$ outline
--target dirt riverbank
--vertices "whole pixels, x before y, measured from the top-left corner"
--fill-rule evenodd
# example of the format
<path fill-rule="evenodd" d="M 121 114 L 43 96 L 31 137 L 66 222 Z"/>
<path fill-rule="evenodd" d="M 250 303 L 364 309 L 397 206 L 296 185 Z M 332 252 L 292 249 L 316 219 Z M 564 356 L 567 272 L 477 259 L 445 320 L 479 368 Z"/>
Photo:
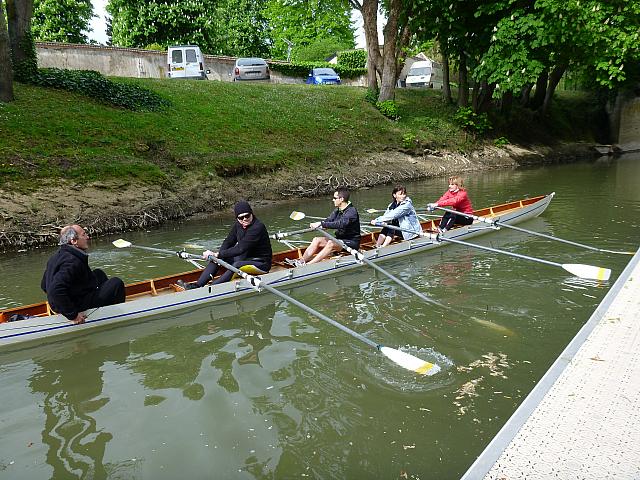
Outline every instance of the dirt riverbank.
<path fill-rule="evenodd" d="M 499 148 L 491 147 L 465 155 L 447 152 L 425 151 L 421 153 L 388 151 L 354 158 L 350 163 L 318 165 L 304 171 L 284 170 L 258 175 L 224 178 L 212 176 L 207 179 L 195 178 L 188 174 L 178 181 L 162 185 L 137 184 L 129 182 L 94 182 L 83 186 L 63 181 L 43 183 L 32 193 L 26 194 L 0 189 L 0 251 L 34 248 L 57 243 L 58 229 L 66 224 L 75 223 L 83 225 L 92 236 L 151 227 L 172 219 L 184 218 L 199 213 L 211 213 L 226 208 L 242 197 L 256 204 L 279 201 L 298 196 L 314 196 L 327 194 L 338 185 L 347 185 L 351 190 L 375 185 L 472 171 L 559 162 L 566 162 L 593 157 L 595 152 L 582 143 L 561 146 L 526 148 L 510 145 Z"/>

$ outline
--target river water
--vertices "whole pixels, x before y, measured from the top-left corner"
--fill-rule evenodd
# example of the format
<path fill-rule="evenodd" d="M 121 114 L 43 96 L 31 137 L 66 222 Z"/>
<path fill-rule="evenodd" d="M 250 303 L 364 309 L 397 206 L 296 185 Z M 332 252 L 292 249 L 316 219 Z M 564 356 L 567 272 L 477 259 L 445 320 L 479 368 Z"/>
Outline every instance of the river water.
<path fill-rule="evenodd" d="M 436 251 L 386 262 L 381 266 L 454 310 L 444 310 L 424 303 L 367 267 L 287 289 L 286 293 L 372 339 L 440 364 L 443 371 L 431 377 L 418 377 L 396 367 L 370 347 L 268 293 L 238 301 L 171 314 L 130 325 L 0 355 L 0 478 L 24 479 L 108 478 L 112 479 L 239 478 L 351 478 L 455 479 L 460 477 L 522 401 L 597 306 L 631 257 L 593 252 L 512 231 L 500 231 L 475 242 L 561 263 L 581 263 L 612 268 L 612 280 L 602 283 L 578 279 L 558 268 L 454 245 Z M 543 216 L 520 226 L 603 248 L 635 251 L 640 241 L 640 155 L 581 163 L 478 173 L 465 181 L 476 208 L 555 191 L 557 195 Z M 90 263 L 130 282 L 191 269 L 177 258 L 111 247 L 112 237 L 92 241 Z M 39 279 L 53 248 L 0 256 L 0 308 L 43 300 Z M 136 244 L 175 249 L 185 246 L 193 252 L 220 244 L 232 220 L 226 215 L 174 223 L 157 230 L 120 235 Z M 292 210 L 325 217 L 333 206 L 329 196 L 319 199 L 297 199 L 275 206 L 254 208 L 272 232 L 303 227 L 287 218 Z M 365 208 L 384 208 L 389 201 L 390 186 L 355 192 L 352 200 L 366 218 Z M 417 206 L 436 199 L 446 188 L 443 178 L 407 184 Z"/>

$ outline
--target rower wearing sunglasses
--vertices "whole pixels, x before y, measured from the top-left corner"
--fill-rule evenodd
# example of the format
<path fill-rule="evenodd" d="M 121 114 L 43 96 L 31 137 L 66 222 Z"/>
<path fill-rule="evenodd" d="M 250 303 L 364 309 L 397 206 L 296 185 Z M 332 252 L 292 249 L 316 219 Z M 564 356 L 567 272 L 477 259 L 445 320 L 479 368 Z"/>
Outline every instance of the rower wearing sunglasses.
<path fill-rule="evenodd" d="M 251 274 L 259 274 L 266 273 L 271 269 L 272 255 L 271 243 L 266 227 L 254 214 L 249 203 L 245 201 L 239 201 L 234 206 L 234 212 L 236 219 L 228 235 L 217 253 L 208 250 L 203 253 L 204 260 L 214 255 L 239 269 L 248 265 L 252 265 Z M 215 277 L 219 267 L 217 263 L 211 261 L 203 271 L 197 282 L 193 283 L 178 282 L 184 289 L 190 289 L 202 287 Z M 211 283 L 217 284 L 229 281 L 233 276 L 233 271 L 227 271 Z"/>

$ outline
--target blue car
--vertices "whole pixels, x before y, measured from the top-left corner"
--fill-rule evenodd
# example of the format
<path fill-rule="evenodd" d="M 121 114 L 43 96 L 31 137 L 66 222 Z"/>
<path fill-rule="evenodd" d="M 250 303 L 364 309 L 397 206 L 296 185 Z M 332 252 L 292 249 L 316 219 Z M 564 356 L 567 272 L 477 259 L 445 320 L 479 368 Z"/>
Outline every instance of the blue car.
<path fill-rule="evenodd" d="M 322 85 L 335 84 L 339 84 L 341 83 L 339 75 L 331 68 L 315 68 L 310 71 L 306 83 L 309 84 Z"/>

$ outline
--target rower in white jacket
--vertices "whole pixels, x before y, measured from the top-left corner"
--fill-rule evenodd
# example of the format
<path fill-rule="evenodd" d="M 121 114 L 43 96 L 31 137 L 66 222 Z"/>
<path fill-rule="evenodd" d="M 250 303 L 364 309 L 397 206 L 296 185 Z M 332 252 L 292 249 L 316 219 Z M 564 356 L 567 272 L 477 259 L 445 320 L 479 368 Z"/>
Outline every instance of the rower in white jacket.
<path fill-rule="evenodd" d="M 377 225 L 384 222 L 397 226 L 404 230 L 401 232 L 385 227 L 380 233 L 377 240 L 377 246 L 386 246 L 393 240 L 394 236 L 402 235 L 405 240 L 409 240 L 418 236 L 421 230 L 421 226 L 414 207 L 411 200 L 407 195 L 405 186 L 395 186 L 392 192 L 393 201 L 389 205 L 384 214 L 370 221 L 372 225 Z M 410 232 L 416 232 L 414 235 Z"/>

